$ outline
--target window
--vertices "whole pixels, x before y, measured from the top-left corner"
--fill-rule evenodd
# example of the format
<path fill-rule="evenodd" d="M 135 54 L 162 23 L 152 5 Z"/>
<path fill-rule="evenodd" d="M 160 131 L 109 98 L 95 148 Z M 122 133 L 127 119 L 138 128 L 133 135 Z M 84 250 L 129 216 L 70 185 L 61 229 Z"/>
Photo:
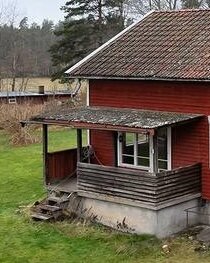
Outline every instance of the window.
<path fill-rule="evenodd" d="M 8 101 L 9 104 L 16 104 L 17 103 L 16 98 L 9 98 Z"/>
<path fill-rule="evenodd" d="M 133 167 L 153 172 L 153 165 L 154 151 L 153 147 L 154 143 L 153 136 L 147 134 L 127 133 L 123 132 L 118 134 L 118 164 L 121 166 Z M 171 152 L 170 154 L 171 148 L 171 141 L 170 128 L 159 128 L 156 134 L 157 142 L 157 149 L 158 167 L 158 171 L 167 170 L 171 170 Z"/>
<path fill-rule="evenodd" d="M 150 139 L 148 135 L 144 134 L 126 133 L 119 133 L 118 140 L 119 141 L 118 146 L 119 144 L 119 163 L 120 165 L 131 166 L 137 166 L 140 168 L 144 169 L 149 170 L 150 166 L 150 142 L 149 144 Z"/>
<path fill-rule="evenodd" d="M 163 129 L 159 129 L 157 133 L 158 151 L 158 169 L 161 170 L 167 170 L 168 168 L 168 153 L 167 155 L 168 150 L 167 134 L 167 129 L 165 128 L 161 128 Z"/>

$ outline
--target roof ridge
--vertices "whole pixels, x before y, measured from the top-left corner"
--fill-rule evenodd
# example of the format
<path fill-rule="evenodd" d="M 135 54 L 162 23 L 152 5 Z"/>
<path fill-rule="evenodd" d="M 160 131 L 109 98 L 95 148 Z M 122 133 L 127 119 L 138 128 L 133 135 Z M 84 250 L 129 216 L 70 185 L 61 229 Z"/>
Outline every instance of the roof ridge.
<path fill-rule="evenodd" d="M 210 8 L 202 9 L 200 8 L 192 9 L 186 8 L 188 9 L 184 9 L 170 10 L 154 10 L 155 13 L 176 13 L 181 12 L 179 13 L 184 12 L 210 12 Z"/>
<path fill-rule="evenodd" d="M 133 23 L 129 26 L 123 30 L 106 42 L 98 48 L 92 52 L 84 58 L 71 67 L 64 73 L 68 74 L 70 73 L 78 67 L 80 66 L 91 58 L 99 52 L 110 45 L 112 43 L 136 25 L 143 20 L 148 16 L 153 13 L 154 13 L 154 10 L 152 10 L 146 14 L 135 22 Z"/>

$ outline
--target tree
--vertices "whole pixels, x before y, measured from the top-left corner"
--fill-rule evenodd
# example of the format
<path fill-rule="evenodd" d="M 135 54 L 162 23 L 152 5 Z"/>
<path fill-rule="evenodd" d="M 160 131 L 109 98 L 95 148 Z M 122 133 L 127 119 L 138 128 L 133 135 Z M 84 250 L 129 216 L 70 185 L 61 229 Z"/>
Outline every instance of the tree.
<path fill-rule="evenodd" d="M 129 17 L 133 17 L 135 19 L 139 18 L 147 13 L 152 10 L 174 10 L 178 9 L 179 6 L 177 5 L 180 5 L 180 1 L 176 0 L 126 0 L 125 3 L 126 9 Z"/>
<path fill-rule="evenodd" d="M 9 2 L 5 3 L 2 1 L 0 4 L 0 25 L 14 25 L 19 15 L 18 14 L 17 7 L 16 3 L 17 4 L 15 0 L 10 0 Z"/>
<path fill-rule="evenodd" d="M 51 47 L 50 51 L 52 58 L 53 64 L 56 68 L 56 73 L 54 74 L 54 78 L 60 77 L 65 69 L 76 62 L 101 45 L 111 37 L 123 29 L 125 25 L 125 19 L 123 9 L 123 0 L 71 0 L 66 3 L 61 9 L 66 13 L 65 20 L 55 32 L 58 39 L 56 44 Z"/>
<path fill-rule="evenodd" d="M 202 0 L 182 0 L 182 7 L 188 9 L 190 9 L 199 8 L 203 6 L 205 2 Z M 208 0 L 206 1 L 207 3 L 208 5 Z"/>

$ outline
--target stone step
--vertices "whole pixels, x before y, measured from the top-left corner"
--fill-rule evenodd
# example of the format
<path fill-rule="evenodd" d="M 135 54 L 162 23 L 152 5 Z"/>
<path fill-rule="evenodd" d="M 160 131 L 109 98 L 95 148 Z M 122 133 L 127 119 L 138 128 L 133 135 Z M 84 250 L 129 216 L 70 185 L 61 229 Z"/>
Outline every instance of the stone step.
<path fill-rule="evenodd" d="M 43 204 L 44 205 L 39 205 L 40 210 L 46 211 L 53 212 L 61 211 L 63 209 L 60 207 L 51 205 Z"/>
<path fill-rule="evenodd" d="M 53 219 L 55 218 L 51 215 L 39 213 L 35 213 L 31 215 L 31 218 L 36 221 L 48 221 L 52 219 Z"/>

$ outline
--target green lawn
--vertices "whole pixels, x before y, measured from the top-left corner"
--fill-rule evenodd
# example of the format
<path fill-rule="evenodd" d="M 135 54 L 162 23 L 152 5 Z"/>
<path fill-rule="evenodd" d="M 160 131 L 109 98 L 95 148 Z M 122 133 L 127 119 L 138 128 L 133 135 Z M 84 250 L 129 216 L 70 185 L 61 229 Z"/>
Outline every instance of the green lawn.
<path fill-rule="evenodd" d="M 183 236 L 174 239 L 159 241 L 155 237 L 143 235 L 141 236 L 124 234 L 112 231 L 101 226 L 84 225 L 81 223 L 60 222 L 56 223 L 40 223 L 32 222 L 27 215 L 28 206 L 45 195 L 42 183 L 42 146 L 38 144 L 25 147 L 12 147 L 8 145 L 7 136 L 0 132 L 0 196 L 0 262 L 15 263 L 85 263 L 115 263 L 119 262 L 136 263 L 150 263 L 155 262 L 174 263 L 182 262 L 186 263 L 197 262 L 210 262 L 210 257 L 209 252 L 202 253 L 194 252 L 197 243 Z M 76 136 L 75 132 L 67 129 L 60 131 L 51 131 L 50 136 L 50 150 L 55 150 L 67 148 L 75 146 Z M 167 255 L 162 252 L 161 247 L 165 243 L 169 244 L 170 251 Z"/>

